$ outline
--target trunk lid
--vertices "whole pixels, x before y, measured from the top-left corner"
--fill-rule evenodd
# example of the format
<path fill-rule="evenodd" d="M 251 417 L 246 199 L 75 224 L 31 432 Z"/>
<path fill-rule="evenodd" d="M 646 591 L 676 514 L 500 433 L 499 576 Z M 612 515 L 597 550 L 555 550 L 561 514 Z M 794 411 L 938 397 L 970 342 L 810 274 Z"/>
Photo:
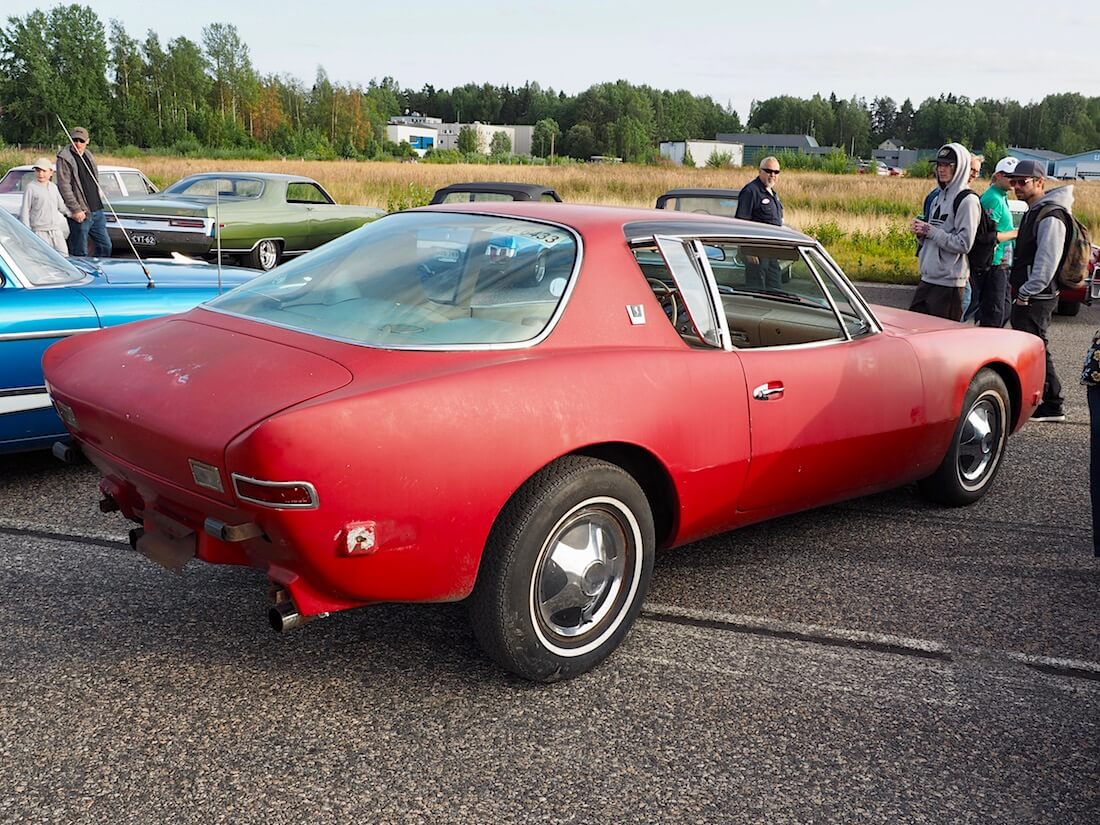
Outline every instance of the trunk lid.
<path fill-rule="evenodd" d="M 230 481 L 223 466 L 225 446 L 239 433 L 263 419 L 286 408 L 347 385 L 352 374 L 336 361 L 294 346 L 196 322 L 191 314 L 128 325 L 82 337 L 77 348 L 65 342 L 56 359 L 46 358 L 52 384 L 75 412 L 81 437 L 90 444 L 188 490 L 197 490 L 188 459 L 220 468 L 223 493 L 202 488 L 202 493 L 230 502 Z"/>
<path fill-rule="evenodd" d="M 203 217 L 211 217 L 213 210 L 213 198 L 193 198 L 151 195 L 145 196 L 120 198 L 115 203 L 115 210 L 119 216 L 124 218 L 130 215 L 153 215 Z"/>

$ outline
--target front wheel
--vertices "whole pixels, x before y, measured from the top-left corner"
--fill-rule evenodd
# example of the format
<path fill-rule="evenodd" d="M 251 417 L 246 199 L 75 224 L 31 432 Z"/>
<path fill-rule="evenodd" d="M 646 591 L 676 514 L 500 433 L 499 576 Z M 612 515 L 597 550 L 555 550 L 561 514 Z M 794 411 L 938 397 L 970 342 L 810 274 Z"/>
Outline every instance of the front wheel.
<path fill-rule="evenodd" d="M 281 255 L 281 247 L 279 241 L 268 239 L 260 241 L 249 254 L 248 259 L 250 267 L 266 271 L 273 269 L 279 262 Z"/>
<path fill-rule="evenodd" d="M 492 529 L 469 606 L 474 632 L 485 651 L 506 669 L 533 681 L 552 682 L 577 676 L 601 662 L 622 642 L 640 611 L 651 575 L 655 540 L 650 504 L 636 481 L 618 466 L 590 458 L 566 456 L 534 475 L 509 501 Z"/>
<path fill-rule="evenodd" d="M 998 470 L 1005 450 L 1009 426 L 1009 409 L 1008 392 L 1002 379 L 991 370 L 983 369 L 975 376 L 965 395 L 961 414 L 945 457 L 935 472 L 918 483 L 918 488 L 924 496 L 934 501 L 951 506 L 967 505 L 977 501 L 988 491 Z"/>

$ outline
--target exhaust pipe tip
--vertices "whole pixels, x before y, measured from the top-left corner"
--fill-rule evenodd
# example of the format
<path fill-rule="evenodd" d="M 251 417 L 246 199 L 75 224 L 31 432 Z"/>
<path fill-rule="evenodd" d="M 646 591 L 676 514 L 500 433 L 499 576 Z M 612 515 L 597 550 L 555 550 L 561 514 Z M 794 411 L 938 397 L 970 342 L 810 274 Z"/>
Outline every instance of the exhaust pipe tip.
<path fill-rule="evenodd" d="M 269 623 L 275 631 L 281 633 L 291 630 L 304 624 L 306 620 L 299 613 L 292 601 L 286 601 L 273 605 L 268 612 Z"/>

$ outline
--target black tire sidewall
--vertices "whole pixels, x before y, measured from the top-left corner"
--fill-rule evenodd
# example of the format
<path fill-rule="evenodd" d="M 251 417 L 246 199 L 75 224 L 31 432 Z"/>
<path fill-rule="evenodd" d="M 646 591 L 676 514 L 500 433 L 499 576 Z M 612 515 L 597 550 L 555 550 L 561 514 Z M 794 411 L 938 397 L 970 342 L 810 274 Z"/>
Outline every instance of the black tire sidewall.
<path fill-rule="evenodd" d="M 476 634 L 488 652 L 504 666 L 522 676 L 539 681 L 556 681 L 584 673 L 607 657 L 624 639 L 639 614 L 652 575 L 654 539 L 653 519 L 648 501 L 635 480 L 619 467 L 596 459 L 573 457 L 551 465 L 532 478 L 502 512 L 488 544 L 483 565 L 471 604 Z M 631 564 L 626 589 L 634 592 L 618 612 L 618 624 L 595 648 L 577 655 L 563 655 L 545 646 L 536 632 L 530 593 L 536 565 L 544 545 L 563 518 L 581 502 L 600 496 L 616 500 L 635 518 L 640 538 L 635 548 L 641 564 Z"/>

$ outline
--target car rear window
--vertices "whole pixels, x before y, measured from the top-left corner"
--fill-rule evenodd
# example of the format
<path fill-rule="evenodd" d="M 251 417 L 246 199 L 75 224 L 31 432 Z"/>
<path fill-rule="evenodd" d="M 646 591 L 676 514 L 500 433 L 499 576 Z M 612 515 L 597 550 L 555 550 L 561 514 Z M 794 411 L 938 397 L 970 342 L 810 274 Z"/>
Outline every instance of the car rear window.
<path fill-rule="evenodd" d="M 389 215 L 253 280 L 206 305 L 211 308 L 311 333 L 373 346 L 402 349 L 436 349 L 518 344 L 538 338 L 554 319 L 576 265 L 578 242 L 570 231 L 553 225 L 508 217 L 437 212 L 408 212 Z"/>
<path fill-rule="evenodd" d="M 166 189 L 165 193 L 180 195 L 213 197 L 217 195 L 221 197 L 256 198 L 260 197 L 264 189 L 263 181 L 255 178 L 231 176 L 205 177 L 184 178 Z"/>

